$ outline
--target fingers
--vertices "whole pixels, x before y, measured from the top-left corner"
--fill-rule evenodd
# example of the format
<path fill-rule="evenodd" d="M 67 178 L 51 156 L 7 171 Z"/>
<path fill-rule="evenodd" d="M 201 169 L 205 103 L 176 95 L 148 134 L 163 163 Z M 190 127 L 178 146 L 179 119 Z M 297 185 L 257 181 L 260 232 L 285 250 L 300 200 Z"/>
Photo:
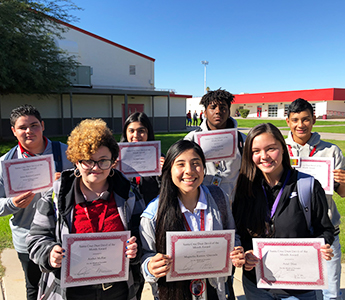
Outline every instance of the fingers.
<path fill-rule="evenodd" d="M 334 180 L 339 183 L 344 184 L 345 182 L 345 171 L 340 169 L 337 169 L 333 171 L 334 176 Z"/>
<path fill-rule="evenodd" d="M 131 258 L 135 258 L 137 253 L 137 247 L 138 247 L 136 242 L 136 238 L 137 237 L 133 236 L 127 241 L 126 252 L 126 257 Z"/>
<path fill-rule="evenodd" d="M 322 255 L 322 257 L 326 260 L 331 260 L 333 256 L 334 258 L 333 249 L 332 250 L 329 244 L 327 244 L 322 246 L 321 245 L 320 251 Z"/>
<path fill-rule="evenodd" d="M 259 260 L 253 253 L 253 250 L 248 250 L 250 251 L 245 252 L 245 263 L 244 267 L 246 271 L 250 271 L 251 270 L 258 264 Z"/>
<path fill-rule="evenodd" d="M 234 250 L 230 253 L 230 257 L 232 260 L 233 265 L 236 267 L 242 267 L 245 263 L 245 257 L 243 247 L 239 246 L 237 247 L 235 247 Z"/>
<path fill-rule="evenodd" d="M 55 180 L 58 180 L 61 176 L 61 172 L 56 172 L 55 175 Z"/>
<path fill-rule="evenodd" d="M 157 278 L 161 277 L 166 276 L 169 271 L 170 270 L 172 261 L 171 256 L 159 253 L 150 259 L 150 260 L 148 264 L 148 269 L 151 274 Z"/>
<path fill-rule="evenodd" d="M 61 266 L 62 260 L 64 257 L 63 252 L 65 251 L 59 245 L 55 245 L 51 251 L 50 254 L 50 265 L 55 268 L 60 268 Z"/>
<path fill-rule="evenodd" d="M 165 161 L 165 158 L 164 157 L 160 157 L 160 165 L 162 169 Z"/>
<path fill-rule="evenodd" d="M 19 208 L 25 208 L 30 204 L 33 199 L 35 195 L 35 194 L 30 191 L 25 193 L 24 193 L 18 196 L 12 198 L 12 201 L 15 206 Z"/>

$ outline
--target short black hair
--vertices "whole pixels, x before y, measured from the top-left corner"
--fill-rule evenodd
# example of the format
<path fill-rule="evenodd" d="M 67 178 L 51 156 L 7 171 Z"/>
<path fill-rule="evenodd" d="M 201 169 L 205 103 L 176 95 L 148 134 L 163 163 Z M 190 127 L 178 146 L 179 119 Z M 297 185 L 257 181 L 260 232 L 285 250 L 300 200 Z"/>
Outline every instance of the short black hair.
<path fill-rule="evenodd" d="M 290 113 L 299 113 L 303 111 L 309 110 L 311 114 L 311 116 L 314 116 L 314 110 L 312 106 L 309 102 L 304 99 L 300 98 L 298 98 L 291 103 L 288 108 L 287 117 L 289 117 Z"/>
<path fill-rule="evenodd" d="M 225 90 L 223 90 L 219 88 L 219 89 L 212 91 L 208 91 L 202 98 L 200 102 L 200 105 L 203 105 L 207 110 L 208 105 L 214 102 L 225 102 L 228 106 L 230 110 L 231 104 L 234 100 L 235 96 L 229 92 Z"/>
<path fill-rule="evenodd" d="M 42 121 L 42 120 L 41 116 L 39 112 L 34 106 L 26 104 L 25 104 L 15 108 L 11 111 L 10 120 L 11 126 L 13 126 L 14 127 L 16 122 L 18 119 L 19 118 L 23 116 L 29 116 L 31 115 L 35 117 L 39 120 L 40 124 Z"/>

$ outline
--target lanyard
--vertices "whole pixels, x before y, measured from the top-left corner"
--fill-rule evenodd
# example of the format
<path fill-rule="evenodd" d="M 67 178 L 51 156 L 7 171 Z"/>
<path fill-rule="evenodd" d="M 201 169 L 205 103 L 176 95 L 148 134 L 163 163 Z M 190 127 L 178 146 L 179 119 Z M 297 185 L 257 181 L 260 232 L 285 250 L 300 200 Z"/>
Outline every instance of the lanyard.
<path fill-rule="evenodd" d="M 200 231 L 205 231 L 205 223 L 204 214 L 204 210 L 200 210 Z M 185 226 L 187 230 L 188 231 L 192 231 L 190 227 L 184 214 L 183 214 Z"/>
<path fill-rule="evenodd" d="M 83 208 L 87 218 L 89 222 L 93 233 L 98 232 L 102 232 L 103 227 L 107 209 L 108 207 L 108 201 L 105 201 L 104 204 L 105 208 L 102 214 L 100 214 L 99 222 L 98 227 L 99 231 L 96 231 L 98 230 L 94 228 L 92 223 L 91 220 L 86 204 L 83 204 Z"/>
<path fill-rule="evenodd" d="M 278 204 L 282 195 L 283 191 L 290 176 L 291 171 L 289 170 L 285 180 L 282 187 L 279 192 L 279 193 L 276 198 L 272 207 L 271 212 L 271 220 L 274 215 Z M 268 200 L 266 192 L 264 186 L 262 185 L 263 192 L 264 192 L 267 203 L 268 203 Z"/>
<path fill-rule="evenodd" d="M 292 152 L 292 148 L 291 145 L 287 145 L 290 157 L 293 157 L 294 156 Z M 309 155 L 309 157 L 312 157 L 314 154 L 316 150 L 316 146 L 315 145 Z"/>

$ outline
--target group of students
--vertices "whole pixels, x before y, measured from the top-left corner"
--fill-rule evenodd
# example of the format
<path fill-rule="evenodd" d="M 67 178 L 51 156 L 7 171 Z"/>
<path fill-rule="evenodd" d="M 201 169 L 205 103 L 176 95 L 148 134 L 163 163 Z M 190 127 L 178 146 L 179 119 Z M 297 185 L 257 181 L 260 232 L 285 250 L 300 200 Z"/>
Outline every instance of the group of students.
<path fill-rule="evenodd" d="M 175 142 L 161 158 L 162 174 L 158 177 L 137 177 L 128 179 L 115 169 L 119 149 L 112 133 L 104 121 L 87 119 L 75 127 L 68 138 L 66 156 L 74 167 L 61 173 L 53 188 L 43 195 L 30 193 L 1 201 L 0 214 L 14 214 L 11 221 L 14 241 L 17 252 L 29 256 L 43 273 L 38 294 L 39 299 L 140 299 L 144 279 L 151 284 L 155 299 L 193 299 L 190 281 L 166 282 L 165 278 L 172 265 L 172 257 L 166 254 L 166 231 L 207 231 L 227 229 L 236 229 L 235 248 L 228 254 L 235 267 L 244 267 L 243 286 L 247 299 L 316 299 L 315 291 L 301 290 L 267 290 L 257 288 L 254 268 L 259 260 L 253 253 L 252 239 L 257 237 L 272 238 L 298 238 L 321 237 L 326 241 L 321 250 L 323 258 L 330 261 L 334 255 L 331 246 L 340 229 L 334 229 L 337 209 L 333 207 L 332 223 L 327 213 L 330 205 L 320 184 L 316 179 L 311 199 L 311 223 L 313 230 L 308 227 L 297 193 L 297 184 L 298 171 L 291 168 L 288 149 L 279 130 L 271 124 L 261 124 L 253 128 L 246 137 L 240 133 L 236 158 L 230 162 L 206 162 L 202 149 L 193 140 L 193 133 L 188 134 L 185 139 Z M 62 236 L 67 233 L 81 233 L 123 231 L 131 230 L 132 236 L 127 242 L 125 254 L 130 262 L 130 273 L 128 281 L 67 288 L 63 290 L 60 285 L 60 270 L 65 251 L 62 247 Z M 43 138 L 44 123 L 30 105 L 12 122 L 12 129 L 19 142 L 17 157 L 26 157 L 26 152 L 36 155 L 48 153 L 50 141 Z M 204 131 L 236 127 L 236 121 L 230 117 L 231 93 L 220 90 L 207 93 L 201 101 L 205 108 L 206 121 L 199 129 Z M 120 142 L 134 142 L 155 140 L 152 126 L 145 113 L 135 113 L 126 120 Z M 218 277 L 205 280 L 207 299 L 234 299 L 231 278 Z M 293 135 L 297 137 L 303 137 L 306 122 L 313 122 L 313 114 L 303 117 Z M 344 175 L 342 171 L 335 171 L 336 191 L 343 197 Z M 29 286 L 31 272 L 26 272 L 28 299 L 35 299 L 33 288 Z M 22 250 L 15 241 L 17 233 L 22 232 L 19 241 L 28 243 Z M 32 150 L 34 142 L 41 138 L 45 143 L 40 149 Z M 290 151 L 304 151 L 304 147 L 292 145 Z M 226 208 L 219 210 L 219 202 L 226 198 Z M 342 156 L 341 151 L 335 145 L 334 152 Z M 341 165 L 335 165 L 337 169 L 345 169 L 343 160 Z M 125 205 L 129 201 L 134 201 L 135 205 Z M 22 137 L 17 132 L 17 128 L 23 131 Z M 293 113 L 304 113 L 305 109 Z M 18 230 L 21 225 L 26 231 Z M 0 189 L 4 198 L 6 193 Z M 221 187 L 214 186 L 216 181 Z M 1 159 L 10 159 L 5 155 Z"/>

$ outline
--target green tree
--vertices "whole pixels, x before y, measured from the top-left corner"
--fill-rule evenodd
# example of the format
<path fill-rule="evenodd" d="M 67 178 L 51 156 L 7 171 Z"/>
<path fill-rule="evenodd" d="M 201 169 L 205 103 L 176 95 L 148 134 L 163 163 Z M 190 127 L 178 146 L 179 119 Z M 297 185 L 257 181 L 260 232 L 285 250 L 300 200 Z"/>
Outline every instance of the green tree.
<path fill-rule="evenodd" d="M 48 1 L 42 0 L 33 1 L 31 0 L 22 1 L 18 0 L 0 0 L 0 94 L 18 93 L 29 94 L 35 93 L 47 95 L 53 91 L 57 92 L 67 88 L 70 84 L 69 74 L 78 64 L 75 58 L 59 48 L 56 44 L 54 39 L 62 39 L 61 35 L 67 28 L 59 21 L 68 22 L 72 22 L 78 20 L 69 12 L 80 9 L 69 0 Z"/>

